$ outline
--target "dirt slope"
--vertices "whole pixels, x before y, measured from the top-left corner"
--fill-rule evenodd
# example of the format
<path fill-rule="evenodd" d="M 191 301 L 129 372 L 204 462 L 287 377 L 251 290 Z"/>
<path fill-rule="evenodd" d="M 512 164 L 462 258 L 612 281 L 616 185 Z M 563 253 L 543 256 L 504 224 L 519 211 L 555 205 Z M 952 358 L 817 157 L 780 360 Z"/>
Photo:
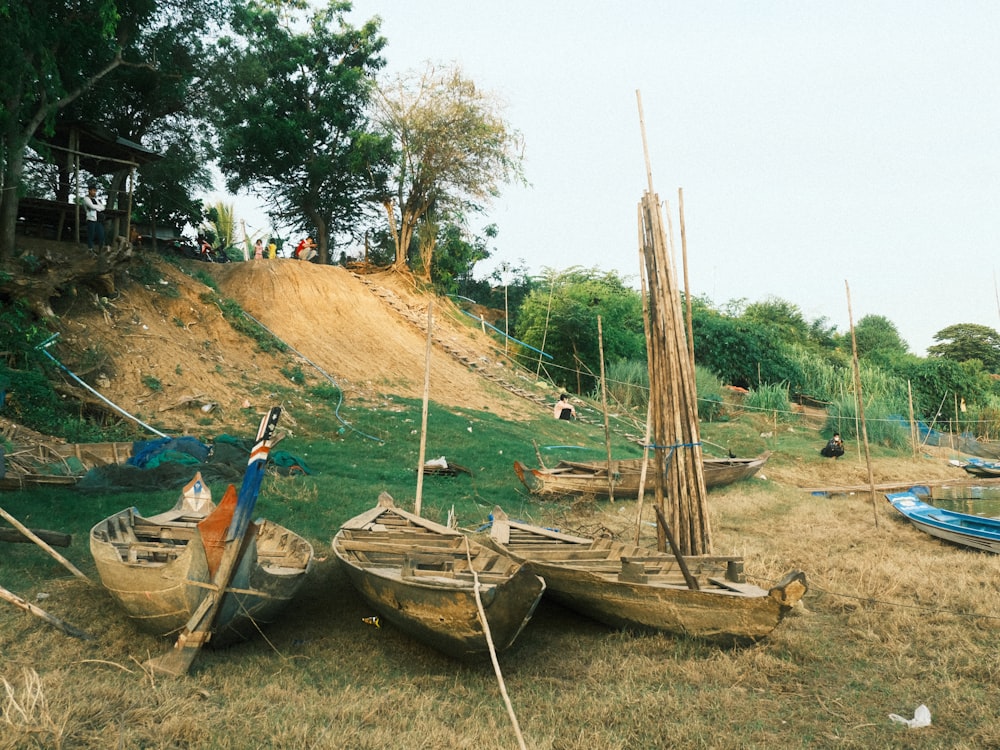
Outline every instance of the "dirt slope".
<path fill-rule="evenodd" d="M 250 338 L 234 331 L 217 306 L 206 300 L 209 287 L 168 263 L 155 262 L 162 279 L 156 284 L 124 286 L 117 297 L 95 306 L 76 304 L 63 319 L 63 340 L 53 353 L 121 408 L 174 430 L 190 431 L 206 417 L 197 408 L 204 403 L 215 404 L 215 423 L 243 424 L 238 415 L 248 402 L 254 410 L 267 406 L 261 383 L 290 383 L 282 371 L 300 367 L 313 384 L 319 376 L 309 364 L 293 354 L 265 355 Z M 231 298 L 291 347 L 331 376 L 350 399 L 370 401 L 388 393 L 420 399 L 424 386 L 427 296 L 416 293 L 405 278 L 388 272 L 363 278 L 338 267 L 323 267 L 284 258 L 216 266 L 192 262 L 190 271 L 211 273 L 223 298 Z M 530 389 L 532 398 L 543 401 L 548 395 L 504 365 L 489 339 L 444 300 L 434 301 L 434 343 L 431 356 L 430 399 L 443 404 L 491 411 L 515 419 L 530 403 L 495 384 L 495 378 Z"/>

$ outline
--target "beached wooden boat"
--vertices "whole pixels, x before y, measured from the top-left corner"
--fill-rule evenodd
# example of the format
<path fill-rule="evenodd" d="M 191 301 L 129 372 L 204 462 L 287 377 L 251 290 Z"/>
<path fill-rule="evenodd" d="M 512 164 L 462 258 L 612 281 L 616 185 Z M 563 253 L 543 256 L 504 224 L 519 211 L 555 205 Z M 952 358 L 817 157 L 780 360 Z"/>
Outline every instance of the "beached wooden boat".
<path fill-rule="evenodd" d="M 981 478 L 1000 478 L 1000 462 L 990 461 L 974 458 L 969 458 L 963 466 L 964 470 L 970 475 Z"/>
<path fill-rule="evenodd" d="M 169 636 L 180 631 L 205 598 L 213 579 L 199 526 L 216 508 L 199 472 L 185 488 L 173 509 L 150 517 L 142 517 L 135 508 L 128 508 L 101 521 L 91 529 L 90 547 L 102 584 L 139 628 L 158 635 Z M 244 548 L 212 629 L 212 645 L 221 645 L 248 638 L 261 626 L 274 620 L 301 586 L 314 558 L 311 543 L 278 524 L 264 520 L 255 522 L 247 534 Z"/>
<path fill-rule="evenodd" d="M 63 443 L 49 437 L 46 441 L 35 440 L 30 443 L 22 444 L 6 452 L 0 474 L 0 490 L 13 490 L 36 486 L 75 485 L 91 468 L 113 464 L 124 463 L 132 454 L 133 443 L 127 442 L 81 443 Z M 19 438 L 25 438 L 24 431 L 18 431 Z"/>
<path fill-rule="evenodd" d="M 804 572 L 789 573 L 769 591 L 745 582 L 741 558 L 705 556 L 682 557 L 698 589 L 691 589 L 676 556 L 611 540 L 579 537 L 509 519 L 499 507 L 494 510 L 488 544 L 525 563 L 546 581 L 546 595 L 581 614 L 616 628 L 658 631 L 692 636 L 726 644 L 750 642 L 767 637 L 807 590 Z"/>
<path fill-rule="evenodd" d="M 934 507 L 922 501 L 913 492 L 886 493 L 886 498 L 895 509 L 916 527 L 930 535 L 955 544 L 995 553 L 1000 553 L 1000 519 L 996 519 L 951 511 Z"/>
<path fill-rule="evenodd" d="M 343 524 L 333 541 L 333 550 L 357 591 L 382 618 L 417 639 L 452 657 L 469 658 L 487 654 L 489 647 L 476 600 L 475 579 L 494 647 L 498 652 L 510 646 L 528 622 L 544 590 L 546 584 L 520 564 L 454 530 L 396 507 L 391 497 L 383 491 L 376 506 Z"/>
<path fill-rule="evenodd" d="M 605 461 L 586 462 L 563 460 L 550 469 L 532 469 L 519 462 L 514 463 L 515 473 L 532 494 L 540 496 L 584 495 L 603 497 L 609 496 L 609 463 Z M 752 477 L 765 465 L 771 453 L 766 452 L 754 458 L 703 458 L 704 477 L 706 488 L 723 486 Z M 637 498 L 642 464 L 642 458 L 614 460 L 610 463 L 610 473 L 613 480 L 613 490 L 615 498 Z M 652 493 L 652 462 L 647 470 L 645 492 Z"/>

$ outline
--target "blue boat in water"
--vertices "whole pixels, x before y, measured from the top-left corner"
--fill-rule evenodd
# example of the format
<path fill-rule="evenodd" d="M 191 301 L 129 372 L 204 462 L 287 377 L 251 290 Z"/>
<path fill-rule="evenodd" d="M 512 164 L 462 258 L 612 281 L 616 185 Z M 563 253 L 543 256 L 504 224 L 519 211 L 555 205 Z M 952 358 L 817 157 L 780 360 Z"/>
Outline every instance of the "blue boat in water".
<path fill-rule="evenodd" d="M 1000 520 L 991 518 L 951 511 L 934 507 L 922 501 L 912 492 L 886 493 L 886 498 L 895 509 L 919 529 L 931 535 L 956 544 L 995 553 L 1000 553 Z"/>
<path fill-rule="evenodd" d="M 1000 462 L 994 461 L 988 461 L 977 458 L 969 458 L 963 468 L 970 475 L 982 478 L 1000 478 Z"/>

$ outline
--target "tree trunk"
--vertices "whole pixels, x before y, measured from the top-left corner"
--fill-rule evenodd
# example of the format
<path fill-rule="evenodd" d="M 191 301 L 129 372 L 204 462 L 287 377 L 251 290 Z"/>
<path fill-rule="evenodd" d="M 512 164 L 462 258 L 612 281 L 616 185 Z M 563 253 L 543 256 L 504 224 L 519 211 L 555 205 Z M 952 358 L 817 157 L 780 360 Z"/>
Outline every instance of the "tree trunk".
<path fill-rule="evenodd" d="M 0 263 L 12 257 L 15 249 L 15 236 L 20 180 L 23 170 L 26 142 L 14 134 L 7 132 L 3 146 L 6 152 L 0 197 Z"/>

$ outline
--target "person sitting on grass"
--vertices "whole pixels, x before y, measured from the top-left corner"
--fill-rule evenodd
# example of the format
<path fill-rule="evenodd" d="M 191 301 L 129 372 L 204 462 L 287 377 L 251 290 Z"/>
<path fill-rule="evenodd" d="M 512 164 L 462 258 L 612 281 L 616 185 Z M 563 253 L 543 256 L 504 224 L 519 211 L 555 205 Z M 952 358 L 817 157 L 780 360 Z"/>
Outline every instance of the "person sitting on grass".
<path fill-rule="evenodd" d="M 569 398 L 567 394 L 562 394 L 554 407 L 553 415 L 556 419 L 571 420 L 575 418 L 575 409 L 568 399 Z"/>
<path fill-rule="evenodd" d="M 843 442 L 839 433 L 834 433 L 833 437 L 828 442 L 821 450 L 820 452 L 822 456 L 827 457 L 838 458 L 843 455 L 845 450 Z"/>

